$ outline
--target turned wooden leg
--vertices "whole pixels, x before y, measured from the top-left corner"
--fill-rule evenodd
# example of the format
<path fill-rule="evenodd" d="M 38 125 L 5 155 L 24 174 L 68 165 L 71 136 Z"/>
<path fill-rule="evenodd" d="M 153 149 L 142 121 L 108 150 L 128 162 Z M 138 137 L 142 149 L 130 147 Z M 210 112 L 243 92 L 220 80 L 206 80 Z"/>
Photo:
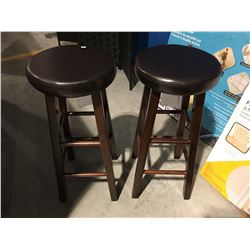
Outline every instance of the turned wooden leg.
<path fill-rule="evenodd" d="M 117 190 L 116 190 L 114 174 L 112 164 L 112 160 L 110 152 L 109 140 L 108 133 L 105 120 L 103 103 L 101 94 L 102 95 L 100 91 L 97 91 L 92 94 L 92 99 L 95 115 L 98 132 L 99 136 L 101 151 L 102 156 L 105 168 L 106 169 L 107 179 L 108 184 L 111 198 L 112 201 L 116 201 L 118 199 L 117 194 Z"/>
<path fill-rule="evenodd" d="M 63 115 L 65 115 L 65 117 L 63 123 L 63 129 L 65 138 L 69 140 L 71 139 L 71 134 L 69 124 L 69 120 L 67 114 L 67 107 L 66 98 L 62 97 L 60 97 L 58 98 L 60 110 Z M 74 152 L 72 147 L 67 147 L 67 152 L 69 161 L 70 160 L 74 160 Z"/>
<path fill-rule="evenodd" d="M 186 169 L 187 173 L 184 184 L 184 199 L 190 199 L 191 194 L 193 185 L 194 174 L 195 168 L 195 162 L 199 137 L 201 125 L 203 109 L 205 97 L 205 93 L 194 96 L 194 100 L 192 114 L 190 133 L 190 138 L 191 142 L 189 150 L 189 155 L 188 160 L 186 164 Z"/>
<path fill-rule="evenodd" d="M 183 137 L 184 132 L 185 128 L 186 119 L 186 115 L 185 113 L 181 113 L 178 122 L 178 126 L 176 136 L 179 137 Z M 179 159 L 181 157 L 182 153 L 182 144 L 176 144 L 174 150 L 174 157 L 175 159 Z M 181 110 L 188 110 L 190 96 L 183 96 L 181 102 Z"/>
<path fill-rule="evenodd" d="M 141 145 L 139 149 L 139 153 L 137 165 L 135 174 L 134 181 L 132 196 L 134 198 L 138 198 L 141 192 L 142 178 L 144 172 L 144 168 L 149 147 L 150 140 L 152 133 L 158 106 L 160 96 L 161 92 L 155 92 L 152 90 L 149 98 L 148 109 L 146 115 L 145 124 L 143 129 Z"/>
<path fill-rule="evenodd" d="M 62 202 L 66 201 L 67 197 L 66 190 L 66 186 L 64 174 L 64 164 L 62 150 L 60 143 L 60 133 L 59 122 L 58 122 L 56 109 L 55 102 L 56 98 L 52 96 L 45 95 L 46 103 L 50 133 L 52 146 L 54 161 L 55 169 L 56 173 L 59 196 L 60 201 Z"/>
<path fill-rule="evenodd" d="M 144 89 L 141 105 L 141 106 L 138 119 L 136 132 L 135 135 L 133 149 L 133 158 L 137 158 L 140 149 L 142 137 L 144 124 L 145 122 L 146 115 L 150 93 L 150 89 L 149 88 L 145 86 Z"/>
<path fill-rule="evenodd" d="M 105 89 L 101 91 L 103 103 L 105 117 L 107 129 L 108 131 L 108 135 L 111 148 L 111 154 L 113 159 L 116 159 L 118 156 L 116 151 L 116 147 L 114 137 L 113 130 L 112 126 L 110 113 L 109 108 L 107 97 L 106 91 Z"/>

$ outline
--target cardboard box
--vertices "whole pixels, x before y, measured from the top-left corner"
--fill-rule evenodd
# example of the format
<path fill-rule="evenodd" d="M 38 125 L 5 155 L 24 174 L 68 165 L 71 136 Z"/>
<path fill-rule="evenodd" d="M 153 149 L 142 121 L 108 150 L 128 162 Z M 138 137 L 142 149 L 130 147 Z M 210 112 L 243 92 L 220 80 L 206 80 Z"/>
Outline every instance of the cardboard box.
<path fill-rule="evenodd" d="M 228 200 L 250 216 L 250 84 L 246 89 L 241 99 L 228 122 L 223 131 L 215 146 L 212 150 L 205 164 L 199 173 L 219 192 Z"/>

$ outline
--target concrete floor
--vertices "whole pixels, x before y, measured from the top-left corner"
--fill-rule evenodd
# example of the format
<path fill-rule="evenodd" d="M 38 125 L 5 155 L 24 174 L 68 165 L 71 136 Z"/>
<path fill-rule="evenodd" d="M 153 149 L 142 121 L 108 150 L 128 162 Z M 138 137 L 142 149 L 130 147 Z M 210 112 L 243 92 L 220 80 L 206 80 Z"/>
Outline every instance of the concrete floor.
<path fill-rule="evenodd" d="M 139 199 L 131 199 L 131 193 L 136 161 L 131 158 L 131 152 L 143 87 L 141 83 L 137 84 L 133 91 L 129 91 L 129 85 L 123 71 L 119 71 L 113 83 L 107 89 L 117 149 L 120 155 L 113 165 L 120 195 L 119 200 L 111 203 L 107 185 L 104 180 L 92 181 L 81 179 L 67 179 L 68 200 L 65 204 L 58 201 L 56 182 L 51 149 L 44 96 L 33 88 L 26 79 L 24 72 L 27 59 L 2 62 L 2 72 L 1 76 L 2 90 L 2 190 L 2 217 L 245 217 L 241 212 L 218 193 L 199 175 L 197 176 L 192 195 L 191 200 L 184 200 L 182 195 L 183 179 L 179 178 L 172 179 L 161 177 L 151 179 Z M 2 58 L 57 45 L 56 38 L 46 39 L 43 33 L 2 33 L 1 42 Z M 102 169 L 102 161 L 98 149 L 89 149 L 77 148 L 76 153 L 76 160 L 72 163 L 66 162 L 66 169 L 81 170 L 93 170 Z M 150 148 L 147 165 L 158 168 L 184 168 L 184 161 L 173 161 L 172 152 L 173 146 L 157 147 Z M 73 118 L 71 125 L 75 135 L 97 135 L 94 118 Z M 168 116 L 158 115 L 154 129 L 156 133 L 174 134 L 176 122 Z M 69 105 L 71 109 L 88 110 L 92 109 L 90 97 L 70 99 Z M 210 152 L 211 148 L 200 140 L 197 159 L 198 167 L 202 166 Z M 166 163 L 167 158 L 171 160 Z"/>

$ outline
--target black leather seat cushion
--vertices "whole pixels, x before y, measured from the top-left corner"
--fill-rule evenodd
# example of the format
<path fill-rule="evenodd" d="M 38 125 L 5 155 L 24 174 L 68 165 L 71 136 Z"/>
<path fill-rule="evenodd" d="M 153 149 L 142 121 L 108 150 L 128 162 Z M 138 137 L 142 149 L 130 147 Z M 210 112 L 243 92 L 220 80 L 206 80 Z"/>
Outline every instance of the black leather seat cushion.
<path fill-rule="evenodd" d="M 139 54 L 136 59 L 136 73 L 139 79 L 145 84 L 157 91 L 175 95 L 191 95 L 205 92 L 215 86 L 219 79 L 221 74 L 221 66 L 217 59 L 212 55 L 206 52 L 196 48 L 179 45 L 161 45 L 146 49 Z"/>
<path fill-rule="evenodd" d="M 116 68 L 114 60 L 112 57 L 101 50 L 93 47 L 89 48 L 82 48 L 79 46 L 62 46 L 60 47 L 56 47 L 45 50 L 31 58 L 28 63 L 26 69 L 26 74 L 29 81 L 35 88 L 44 93 L 49 95 L 69 97 L 77 97 L 91 94 L 96 90 L 100 90 L 105 88 L 114 80 L 116 73 Z"/>

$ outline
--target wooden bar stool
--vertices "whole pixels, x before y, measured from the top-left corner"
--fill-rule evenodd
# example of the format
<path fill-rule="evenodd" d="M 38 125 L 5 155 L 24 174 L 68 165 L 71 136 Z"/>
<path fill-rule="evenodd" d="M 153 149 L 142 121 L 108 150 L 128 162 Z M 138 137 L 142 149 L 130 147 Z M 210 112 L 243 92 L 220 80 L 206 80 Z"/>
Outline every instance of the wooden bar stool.
<path fill-rule="evenodd" d="M 91 177 L 106 176 L 112 201 L 117 200 L 117 195 L 113 170 L 112 165 L 112 156 L 115 157 L 115 144 L 112 129 L 108 103 L 105 89 L 109 86 L 115 77 L 116 73 L 116 67 L 113 58 L 101 50 L 96 48 L 82 48 L 79 46 L 63 46 L 48 49 L 36 55 L 29 60 L 26 69 L 26 75 L 31 84 L 38 90 L 45 94 L 48 118 L 51 138 L 57 182 L 60 201 L 67 201 L 65 177 Z M 73 160 L 74 156 L 73 147 L 91 147 L 93 146 L 100 146 L 103 160 L 106 171 L 102 172 L 74 173 L 65 173 L 64 168 L 64 161 L 65 151 L 67 152 L 69 160 Z M 88 116 L 95 115 L 99 137 L 79 138 L 74 138 L 71 136 L 68 117 L 73 116 Z M 82 96 L 91 95 L 93 104 L 94 111 L 76 112 L 67 111 L 67 107 L 66 98 L 81 97 Z M 56 108 L 57 100 L 59 103 L 59 112 Z M 64 133 L 64 137 L 62 136 L 61 127 Z"/>
<path fill-rule="evenodd" d="M 182 175 L 185 177 L 184 190 L 184 199 L 189 199 L 191 195 L 195 166 L 195 160 L 201 124 L 202 114 L 205 96 L 205 92 L 215 86 L 219 79 L 221 74 L 221 66 L 217 59 L 210 54 L 196 48 L 177 45 L 160 45 L 145 50 L 138 55 L 136 59 L 136 73 L 141 82 L 145 85 L 134 143 L 133 156 L 138 158 L 134 181 L 132 197 L 138 198 L 142 191 L 142 178 L 143 174 L 157 174 Z M 179 159 L 183 152 L 186 162 L 186 170 L 145 170 L 144 167 L 150 143 L 161 143 L 176 144 L 174 150 L 174 158 Z M 174 113 L 180 114 L 178 124 L 177 132 L 175 136 L 152 136 L 152 132 L 155 120 L 156 114 L 169 114 Z M 158 110 L 158 105 L 161 92 L 169 94 L 182 96 L 181 110 Z M 184 130 L 186 121 L 191 123 L 190 133 L 189 138 L 183 138 Z M 194 95 L 191 121 L 187 112 L 189 103 L 190 95 Z M 190 145 L 189 153 L 185 145 Z"/>

